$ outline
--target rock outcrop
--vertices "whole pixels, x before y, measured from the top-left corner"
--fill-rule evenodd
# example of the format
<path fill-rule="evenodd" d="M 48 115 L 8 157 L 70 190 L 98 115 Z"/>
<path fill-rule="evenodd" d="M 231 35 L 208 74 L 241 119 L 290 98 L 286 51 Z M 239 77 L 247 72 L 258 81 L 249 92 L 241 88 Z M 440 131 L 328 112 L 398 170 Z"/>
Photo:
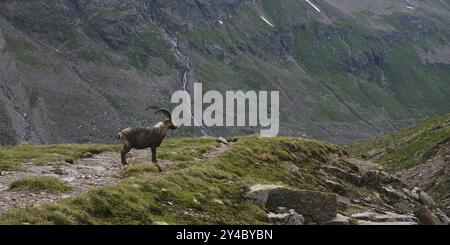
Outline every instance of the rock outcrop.
<path fill-rule="evenodd" d="M 269 210 L 274 211 L 281 207 L 291 209 L 304 216 L 312 222 L 320 223 L 324 223 L 331 220 L 337 216 L 337 195 L 333 193 L 328 193 L 313 191 L 295 189 L 272 185 L 255 185 L 250 188 L 251 190 L 245 195 L 250 202 L 253 202 Z"/>
<path fill-rule="evenodd" d="M 281 215 L 276 211 L 283 207 L 291 210 L 305 218 L 305 224 L 347 225 L 351 224 L 368 225 L 406 225 L 429 224 L 448 224 L 448 217 L 437 206 L 435 201 L 427 193 L 416 187 L 411 189 L 398 177 L 385 171 L 381 166 L 370 162 L 335 155 L 333 161 L 321 164 L 312 174 L 315 184 L 319 184 L 321 188 L 316 191 L 310 190 L 304 190 L 287 186 L 262 184 L 252 185 L 245 196 L 248 201 L 256 204 L 269 212 L 272 220 L 280 219 L 274 223 L 281 224 L 286 223 L 281 220 L 290 215 L 288 211 Z M 299 168 L 289 167 L 290 171 L 299 171 Z"/>
<path fill-rule="evenodd" d="M 273 214 L 271 211 L 268 215 L 268 220 L 269 218 L 270 222 L 276 225 L 302 225 L 306 222 L 305 221 L 304 217 L 300 214 L 299 214 L 293 209 L 288 210 L 285 208 L 279 208 L 278 212 Z"/>

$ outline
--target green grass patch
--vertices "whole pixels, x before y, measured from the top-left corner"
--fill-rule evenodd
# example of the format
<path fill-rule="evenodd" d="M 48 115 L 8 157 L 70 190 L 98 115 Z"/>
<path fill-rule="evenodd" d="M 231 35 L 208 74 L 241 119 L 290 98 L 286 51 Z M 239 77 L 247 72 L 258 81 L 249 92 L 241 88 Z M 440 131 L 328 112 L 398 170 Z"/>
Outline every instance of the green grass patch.
<path fill-rule="evenodd" d="M 123 51 L 129 59 L 129 63 L 136 68 L 141 70 L 150 69 L 162 69 L 160 70 L 151 70 L 158 74 L 163 74 L 170 73 L 170 68 L 175 67 L 177 63 L 176 58 L 170 50 L 170 47 L 164 39 L 162 35 L 158 30 L 153 24 L 146 23 L 142 23 L 149 31 L 139 36 L 125 49 Z M 160 68 L 154 68 L 150 62 L 150 58 L 155 58 L 160 59 L 165 62 L 159 64 Z"/>
<path fill-rule="evenodd" d="M 154 172 L 155 173 L 159 171 L 155 164 L 151 163 L 141 163 L 143 164 L 132 165 L 126 166 L 123 171 L 124 176 L 129 177 L 134 176 L 138 176 L 146 173 L 150 173 Z"/>
<path fill-rule="evenodd" d="M 22 191 L 41 192 L 54 193 L 52 194 L 63 193 L 71 190 L 71 187 L 65 184 L 64 182 L 57 178 L 51 177 L 29 176 L 13 181 L 9 187 L 9 191 Z"/>
<path fill-rule="evenodd" d="M 200 158 L 202 154 L 206 152 L 214 146 L 215 140 L 214 138 L 204 137 L 200 137 L 196 138 L 176 138 L 169 140 L 165 141 L 161 146 L 158 151 L 158 158 L 166 160 L 174 161 L 178 161 L 185 162 L 192 161 L 196 158 Z"/>
<path fill-rule="evenodd" d="M 375 159 L 379 163 L 392 170 L 398 170 L 409 169 L 421 164 L 430 153 L 439 145 L 450 140 L 450 115 L 445 116 L 428 120 L 414 127 L 396 133 L 383 136 L 372 140 L 361 142 L 347 146 L 347 149 L 354 155 L 358 157 L 362 156 Z"/>

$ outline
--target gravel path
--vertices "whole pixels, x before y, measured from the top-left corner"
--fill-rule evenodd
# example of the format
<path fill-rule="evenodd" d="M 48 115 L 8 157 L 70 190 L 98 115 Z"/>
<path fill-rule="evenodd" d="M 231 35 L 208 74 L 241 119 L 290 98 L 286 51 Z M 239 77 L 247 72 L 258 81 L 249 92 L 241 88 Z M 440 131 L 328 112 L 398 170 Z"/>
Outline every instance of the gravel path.
<path fill-rule="evenodd" d="M 122 172 L 122 165 L 120 162 L 120 153 L 112 152 L 105 152 L 89 158 L 79 159 L 72 164 L 61 162 L 50 162 L 45 165 L 35 165 L 32 163 L 26 163 L 22 164 L 23 171 L 2 171 L 0 174 L 0 213 L 3 213 L 13 208 L 32 206 L 38 206 L 45 202 L 50 202 L 78 195 L 90 189 L 103 186 L 117 183 L 124 178 Z M 44 192 L 38 193 L 26 191 L 8 191 L 9 185 L 14 181 L 27 176 L 43 176 L 59 178 L 72 187 L 72 191 L 62 194 L 51 194 Z M 150 162 L 150 150 L 133 150 L 127 156 L 129 164 L 140 164 Z M 219 144 L 204 154 L 202 157 L 208 159 L 216 157 L 224 152 L 229 147 L 223 144 Z M 170 161 L 161 160 L 159 163 L 162 167 L 172 164 Z"/>

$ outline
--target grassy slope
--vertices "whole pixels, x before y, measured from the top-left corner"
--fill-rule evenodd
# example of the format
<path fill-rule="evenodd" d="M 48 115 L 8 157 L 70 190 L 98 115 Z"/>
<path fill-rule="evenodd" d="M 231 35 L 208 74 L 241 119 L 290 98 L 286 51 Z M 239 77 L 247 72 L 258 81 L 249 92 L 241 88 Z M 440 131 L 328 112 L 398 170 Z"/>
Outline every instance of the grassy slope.
<path fill-rule="evenodd" d="M 450 114 L 442 117 L 428 120 L 417 126 L 392 134 L 383 136 L 376 139 L 358 143 L 347 147 L 350 152 L 356 156 L 372 159 L 389 169 L 393 171 L 402 171 L 407 170 L 414 171 L 414 167 L 424 164 L 430 159 L 433 161 L 441 161 L 446 155 L 436 157 L 441 160 L 433 159 L 442 147 L 449 145 L 450 139 Z M 430 179 L 422 181 L 419 185 L 426 191 L 440 204 L 442 208 L 447 209 L 450 203 L 450 196 L 449 192 L 450 186 L 449 170 L 448 163 L 444 162 L 442 168 L 435 172 Z"/>
<path fill-rule="evenodd" d="M 393 134 L 387 135 L 372 140 L 356 143 L 347 148 L 355 155 L 374 159 L 379 163 L 391 170 L 398 170 L 409 169 L 421 164 L 432 150 L 441 143 L 450 141 L 450 115 L 438 118 L 430 119 L 419 125 Z"/>
<path fill-rule="evenodd" d="M 214 140 L 209 138 L 182 139 L 172 139 L 161 148 L 161 159 L 174 161 L 165 174 L 156 173 L 154 168 L 144 164 L 127 167 L 124 172 L 128 177 L 118 184 L 98 189 L 94 189 L 82 195 L 57 202 L 43 205 L 37 208 L 17 209 L 0 216 L 0 223 L 7 224 L 29 223 L 34 224 L 149 224 L 156 220 L 174 224 L 196 224 L 215 223 L 239 224 L 243 223 L 262 224 L 267 222 L 265 212 L 256 206 L 243 201 L 243 195 L 248 187 L 256 183 L 273 183 L 314 190 L 318 188 L 314 178 L 309 174 L 318 167 L 320 162 L 328 161 L 328 155 L 334 153 L 344 154 L 343 150 L 336 146 L 317 141 L 289 138 L 262 139 L 257 137 L 244 137 L 222 154 L 215 158 L 198 160 L 193 164 L 194 159 L 200 159 L 207 148 L 215 145 Z M 287 162 L 292 163 L 299 167 L 301 176 L 288 171 L 282 164 Z M 220 199 L 224 203 L 219 205 L 215 199 Z"/>

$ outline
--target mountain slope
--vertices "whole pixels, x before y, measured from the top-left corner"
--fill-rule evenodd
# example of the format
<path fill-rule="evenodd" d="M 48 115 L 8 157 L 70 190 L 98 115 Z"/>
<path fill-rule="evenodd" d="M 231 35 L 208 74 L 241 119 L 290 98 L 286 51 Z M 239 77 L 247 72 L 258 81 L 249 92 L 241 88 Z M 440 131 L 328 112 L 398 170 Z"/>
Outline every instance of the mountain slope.
<path fill-rule="evenodd" d="M 166 141 L 161 148 L 159 158 L 164 170 L 161 174 L 153 165 L 148 163 L 148 151 L 132 151 L 130 166 L 121 167 L 119 153 L 110 153 L 78 160 L 70 164 L 62 162 L 48 162 L 44 165 L 36 164 L 31 156 L 26 160 L 25 169 L 20 176 L 32 174 L 38 167 L 47 171 L 41 175 L 63 180 L 74 190 L 63 195 L 48 194 L 45 190 L 26 188 L 19 190 L 9 188 L 0 192 L 1 197 L 19 196 L 20 203 L 8 202 L 9 207 L 21 207 L 17 209 L 0 209 L 0 223 L 5 224 L 211 224 L 272 224 L 274 215 L 267 212 L 281 212 L 280 206 L 286 207 L 295 206 L 296 216 L 303 214 L 306 224 L 331 222 L 343 224 L 415 224 L 419 221 L 412 213 L 423 205 L 407 195 L 408 191 L 398 179 L 382 170 L 378 165 L 352 158 L 340 147 L 325 142 L 295 138 L 278 137 L 269 139 L 251 136 L 235 138 L 230 146 L 218 143 L 212 138 L 177 138 Z M 272 189 L 273 194 L 267 194 L 265 207 L 251 198 L 251 194 L 262 197 Z M 108 171 L 116 171 L 114 182 L 101 183 Z M 39 156 L 49 150 L 29 146 Z M 80 173 L 87 168 L 95 178 L 86 178 Z M 4 183 L 8 186 L 26 182 L 19 179 Z M 5 148 L 5 152 L 20 151 L 20 146 Z M 10 171 L 3 174 L 4 178 L 11 178 L 18 172 Z M 81 146 L 77 149 L 88 149 L 94 146 Z M 52 146 L 61 151 L 65 146 Z M 304 206 L 298 206 L 295 200 L 300 201 Z M 53 202 L 42 203 L 45 199 Z M 86 183 L 92 183 L 87 189 Z"/>
<path fill-rule="evenodd" d="M 450 210 L 450 138 L 450 115 L 438 118 L 431 119 L 415 127 L 393 134 L 353 145 L 350 148 L 356 156 L 361 156 L 367 159 L 373 160 L 391 170 L 399 173 L 405 182 L 412 186 L 418 186 L 426 191 L 438 201 L 441 206 L 448 213 Z"/>
<path fill-rule="evenodd" d="M 111 142 L 117 130 L 128 126 L 147 125 L 156 118 L 143 112 L 149 103 L 168 105 L 172 92 L 182 89 L 184 85 L 191 91 L 193 82 L 203 82 L 204 89 L 221 91 L 232 90 L 279 90 L 281 95 L 281 134 L 286 135 L 299 135 L 341 142 L 366 138 L 410 125 L 419 120 L 450 111 L 449 57 L 450 9 L 446 2 L 436 0 L 418 1 L 368 1 L 342 0 L 312 1 L 317 10 L 305 1 L 295 0 L 275 0 L 161 1 L 157 0 L 95 1 L 19 1 L 7 0 L 0 3 L 0 124 L 1 144 L 12 144 L 24 141 L 36 143 L 89 142 Z M 254 128 L 207 128 L 210 135 L 225 135 L 256 132 Z M 178 133 L 182 135 L 200 134 L 200 129 L 185 127 Z M 191 61 L 192 67 L 186 67 L 186 58 Z M 189 80 L 181 80 L 185 72 Z"/>

